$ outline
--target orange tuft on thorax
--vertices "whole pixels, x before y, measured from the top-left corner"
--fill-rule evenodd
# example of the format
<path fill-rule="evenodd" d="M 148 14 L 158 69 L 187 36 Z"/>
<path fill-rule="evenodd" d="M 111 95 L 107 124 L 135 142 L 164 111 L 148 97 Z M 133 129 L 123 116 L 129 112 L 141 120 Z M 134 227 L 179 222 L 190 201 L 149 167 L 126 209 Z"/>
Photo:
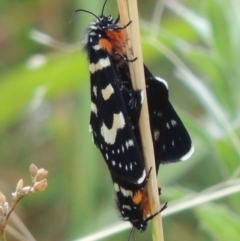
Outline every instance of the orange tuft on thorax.
<path fill-rule="evenodd" d="M 117 30 L 113 31 L 107 30 L 105 32 L 107 36 L 107 38 L 101 39 L 99 42 L 99 46 L 100 44 L 101 48 L 108 52 L 109 55 L 112 55 L 114 49 L 118 54 L 122 55 L 122 56 L 126 54 L 125 43 L 124 37 L 123 30 Z"/>
<path fill-rule="evenodd" d="M 99 41 L 99 45 L 102 46 L 100 47 L 109 53 L 111 56 L 112 52 L 113 47 L 111 42 L 110 42 L 106 39 L 102 39 Z"/>

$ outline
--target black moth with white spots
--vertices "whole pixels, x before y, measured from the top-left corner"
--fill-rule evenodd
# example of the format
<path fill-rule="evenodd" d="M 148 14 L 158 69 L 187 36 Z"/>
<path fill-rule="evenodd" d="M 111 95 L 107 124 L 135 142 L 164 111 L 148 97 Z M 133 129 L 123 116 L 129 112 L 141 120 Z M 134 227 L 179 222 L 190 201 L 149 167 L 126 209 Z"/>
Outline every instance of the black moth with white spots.
<path fill-rule="evenodd" d="M 133 184 L 119 179 L 112 175 L 113 183 L 117 198 L 117 206 L 125 222 L 126 221 L 130 221 L 134 228 L 138 229 L 141 232 L 145 231 L 147 227 L 147 222 L 153 218 L 157 215 L 167 207 L 167 203 L 157 212 L 152 215 L 150 213 L 149 199 L 147 191 L 146 186 L 151 170 L 148 173 L 144 182 L 139 185 Z"/>
<path fill-rule="evenodd" d="M 123 96 L 130 101 L 133 97 L 135 102 L 133 107 L 141 105 L 142 101 L 142 91 L 137 91 L 129 90 L 124 87 L 119 80 L 114 67 L 111 62 L 111 60 L 108 52 L 102 49 L 99 41 L 104 39 L 106 27 L 113 21 L 112 18 L 106 17 L 100 17 L 100 19 L 90 25 L 87 37 L 85 48 L 87 52 L 90 64 L 90 77 L 91 99 L 91 109 L 90 126 L 89 128 L 93 135 L 93 140 L 101 152 L 109 168 L 110 172 L 122 179 L 131 183 L 141 184 L 145 180 L 146 174 L 142 155 L 138 146 L 127 111 L 126 105 L 124 101 Z M 98 23 L 107 23 L 103 31 L 104 25 Z M 137 115 L 140 115 L 140 108 L 139 106 Z"/>
<path fill-rule="evenodd" d="M 186 160 L 193 154 L 194 150 L 190 137 L 180 118 L 179 117 L 168 99 L 168 85 L 166 81 L 158 77 L 154 77 L 144 64 L 145 79 L 146 81 L 146 89 L 148 100 L 149 118 L 155 157 L 156 170 L 158 173 L 159 165 L 162 164 L 167 164 Z M 128 65 L 127 63 L 116 64 L 120 61 L 116 60 L 111 56 L 111 59 L 117 68 L 118 76 L 125 88 L 132 89 L 132 87 Z M 125 97 L 125 102 L 127 106 L 130 121 L 136 117 L 136 107 L 132 107 L 130 102 Z M 141 144 L 139 127 L 135 120 L 132 124 L 135 136 L 139 144 L 139 148 L 141 149 Z"/>

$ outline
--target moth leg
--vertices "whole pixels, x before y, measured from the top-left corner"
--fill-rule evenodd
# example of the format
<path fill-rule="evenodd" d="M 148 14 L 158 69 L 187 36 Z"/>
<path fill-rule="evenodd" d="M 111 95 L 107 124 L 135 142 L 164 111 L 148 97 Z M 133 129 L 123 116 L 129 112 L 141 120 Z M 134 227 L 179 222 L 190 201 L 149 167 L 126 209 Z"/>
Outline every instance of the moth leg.
<path fill-rule="evenodd" d="M 134 57 L 136 58 L 129 60 L 131 59 L 127 59 L 129 58 L 125 55 L 120 54 L 119 52 L 115 50 L 114 53 L 116 55 L 119 57 L 121 57 L 119 58 L 126 62 L 133 62 L 137 60 L 137 57 Z"/>
<path fill-rule="evenodd" d="M 143 91 L 139 90 L 138 91 L 130 90 L 123 86 L 121 90 L 124 101 L 127 111 L 133 129 L 137 126 L 139 121 L 141 110 L 144 97 L 143 95 Z"/>

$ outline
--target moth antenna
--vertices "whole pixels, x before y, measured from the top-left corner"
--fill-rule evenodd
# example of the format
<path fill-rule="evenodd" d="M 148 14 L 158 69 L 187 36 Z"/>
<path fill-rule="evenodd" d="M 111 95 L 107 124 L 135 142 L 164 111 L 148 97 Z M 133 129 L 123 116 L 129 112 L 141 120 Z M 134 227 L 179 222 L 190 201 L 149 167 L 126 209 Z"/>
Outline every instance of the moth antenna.
<path fill-rule="evenodd" d="M 106 2 L 104 2 L 101 14 L 102 17 L 103 15 L 103 11 L 104 13 L 105 6 L 107 2 L 107 0 L 104 1 Z"/>
<path fill-rule="evenodd" d="M 134 240 L 135 240 L 134 234 L 135 230 L 135 229 L 133 226 L 131 230 L 127 241 L 130 241 L 131 237 L 132 235 Z"/>
<path fill-rule="evenodd" d="M 147 223 L 150 219 L 151 220 L 160 213 L 167 208 L 167 203 L 168 205 L 167 201 L 160 210 L 154 214 L 150 216 L 146 219 L 145 220 Z"/>
<path fill-rule="evenodd" d="M 114 24 L 117 24 L 119 22 L 120 18 L 120 14 L 118 12 L 118 16 L 114 22 Z"/>
<path fill-rule="evenodd" d="M 74 11 L 71 18 L 70 23 L 72 22 L 74 18 L 76 13 L 82 11 L 80 12 L 85 12 L 90 14 L 94 16 L 94 17 L 100 21 L 99 17 L 95 14 L 87 10 L 82 9 L 78 9 Z"/>

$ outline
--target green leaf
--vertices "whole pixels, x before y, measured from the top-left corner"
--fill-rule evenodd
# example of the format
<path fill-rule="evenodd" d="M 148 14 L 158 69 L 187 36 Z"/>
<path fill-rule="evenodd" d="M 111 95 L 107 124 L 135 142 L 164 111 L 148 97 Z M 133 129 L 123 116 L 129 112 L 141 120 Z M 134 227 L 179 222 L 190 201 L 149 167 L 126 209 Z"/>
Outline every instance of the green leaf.
<path fill-rule="evenodd" d="M 2 81 L 0 83 L 0 101 L 1 105 L 0 120 L 0 130 L 17 121 L 22 115 L 30 104 L 35 99 L 40 88 L 44 94 L 43 98 L 55 98 L 58 96 L 71 92 L 76 92 L 81 86 L 84 83 L 88 80 L 88 76 L 86 64 L 86 61 L 80 58 L 80 51 L 73 55 L 72 53 L 55 55 L 48 59 L 44 65 L 36 69 L 30 69 L 25 66 L 22 66 L 16 69 L 2 77 Z"/>

